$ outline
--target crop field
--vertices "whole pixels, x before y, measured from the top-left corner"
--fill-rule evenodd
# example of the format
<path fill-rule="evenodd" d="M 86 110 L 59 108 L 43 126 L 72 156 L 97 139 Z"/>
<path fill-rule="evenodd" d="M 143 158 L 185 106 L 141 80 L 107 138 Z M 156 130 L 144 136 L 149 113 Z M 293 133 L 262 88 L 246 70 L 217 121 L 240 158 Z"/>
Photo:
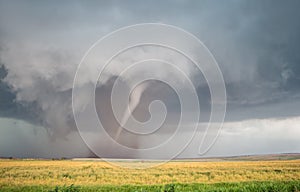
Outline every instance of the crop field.
<path fill-rule="evenodd" d="M 147 169 L 127 169 L 114 166 L 102 161 L 94 161 L 52 160 L 9 160 L 2 159 L 0 162 L 0 191 L 171 191 L 274 191 L 300 191 L 300 160 L 283 160 L 261 161 L 232 161 L 214 162 L 172 161 L 159 166 Z M 136 161 L 131 163 L 141 164 L 150 162 L 142 162 Z"/>

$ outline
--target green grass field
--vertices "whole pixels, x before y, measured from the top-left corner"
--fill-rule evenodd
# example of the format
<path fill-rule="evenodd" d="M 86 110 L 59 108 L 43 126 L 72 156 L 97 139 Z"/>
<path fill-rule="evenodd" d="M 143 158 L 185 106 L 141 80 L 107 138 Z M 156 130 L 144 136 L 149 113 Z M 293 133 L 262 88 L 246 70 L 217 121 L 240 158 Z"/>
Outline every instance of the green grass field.
<path fill-rule="evenodd" d="M 180 191 L 186 192 L 190 191 L 207 192 L 254 192 L 299 192 L 300 186 L 300 182 L 296 181 L 258 182 L 252 181 L 254 182 L 228 183 L 206 184 L 193 183 L 187 184 L 179 184 L 153 185 L 124 185 L 120 186 L 112 185 L 86 186 L 77 186 L 73 185 L 67 186 L 58 186 L 54 187 L 46 186 L 5 186 L 1 188 L 1 191 L 23 191 L 32 192 L 36 191 L 59 192 L 75 192 L 80 191 L 95 192 L 93 191 L 100 192 L 123 191 L 124 192 L 145 192 L 149 191 L 166 192 L 171 192 Z"/>
<path fill-rule="evenodd" d="M 300 160 L 283 160 L 261 161 L 234 161 L 212 162 L 172 161 L 157 167 L 146 169 L 127 169 L 113 166 L 103 161 L 99 161 L 43 160 L 0 160 L 0 191 L 104 191 L 164 191 L 168 192 L 177 191 L 261 191 L 265 192 L 270 191 L 300 191 Z M 146 162 L 125 162 L 139 164 Z"/>

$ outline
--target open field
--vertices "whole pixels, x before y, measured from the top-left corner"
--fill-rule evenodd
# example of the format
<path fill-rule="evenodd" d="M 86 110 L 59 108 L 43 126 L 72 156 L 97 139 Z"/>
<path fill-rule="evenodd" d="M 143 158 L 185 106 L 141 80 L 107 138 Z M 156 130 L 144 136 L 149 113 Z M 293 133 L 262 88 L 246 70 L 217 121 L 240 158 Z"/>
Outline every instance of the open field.
<path fill-rule="evenodd" d="M 101 161 L 43 160 L 8 160 L 2 159 L 0 162 L 0 191 L 47 191 L 51 190 L 74 191 L 111 191 L 114 189 L 120 191 L 193 191 L 197 190 L 212 191 L 242 191 L 240 189 L 244 189 L 244 191 L 296 191 L 300 190 L 300 160 L 284 160 L 262 161 L 239 161 L 205 162 L 173 161 L 159 166 L 144 170 L 134 169 L 127 169 L 113 166 L 105 162 Z M 150 162 L 126 162 L 129 163 L 152 163 Z"/>

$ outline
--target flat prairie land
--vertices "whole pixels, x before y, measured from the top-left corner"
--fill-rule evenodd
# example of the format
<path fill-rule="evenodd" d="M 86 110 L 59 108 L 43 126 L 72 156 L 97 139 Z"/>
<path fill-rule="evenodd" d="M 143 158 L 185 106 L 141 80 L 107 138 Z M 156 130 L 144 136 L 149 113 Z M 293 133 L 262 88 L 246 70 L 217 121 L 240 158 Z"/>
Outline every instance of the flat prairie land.
<path fill-rule="evenodd" d="M 104 191 L 296 191 L 300 192 L 300 160 L 283 160 L 261 161 L 234 161 L 212 162 L 186 161 L 172 161 L 153 168 L 145 169 L 128 169 L 114 166 L 103 161 L 74 160 L 8 160 L 2 159 L 0 162 L 0 191 Z M 130 163 L 140 164 L 152 162 L 135 161 Z"/>

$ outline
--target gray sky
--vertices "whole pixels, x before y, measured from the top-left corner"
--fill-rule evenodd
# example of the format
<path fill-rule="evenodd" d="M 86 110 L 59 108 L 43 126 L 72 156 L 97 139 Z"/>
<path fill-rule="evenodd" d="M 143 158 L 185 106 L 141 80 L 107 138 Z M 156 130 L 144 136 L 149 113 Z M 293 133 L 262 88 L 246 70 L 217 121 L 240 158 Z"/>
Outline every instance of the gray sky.
<path fill-rule="evenodd" d="M 125 26 L 139 23 L 154 22 L 169 24 L 183 28 L 198 37 L 208 47 L 215 57 L 223 74 L 227 91 L 227 110 L 225 122 L 220 136 L 213 148 L 208 152 L 207 156 L 289 152 L 300 152 L 300 54 L 300 23 L 299 0 L 282 0 L 250 1 L 237 0 L 221 1 L 127 1 L 2 1 L 0 3 L 0 61 L 2 66 L 0 70 L 0 156 L 36 157 L 87 156 L 91 154 L 79 136 L 73 118 L 71 104 L 72 84 L 77 66 L 85 52 L 96 40 L 112 31 Z M 173 91 L 163 88 L 166 93 L 162 93 L 159 85 L 148 93 L 137 109 L 143 113 L 136 112 L 137 118 L 146 118 L 145 108 L 149 98 L 160 96 L 175 115 L 165 126 L 169 128 L 177 117 L 178 107 Z M 200 103 L 203 107 L 203 121 L 207 120 L 206 116 L 210 111 L 209 101 L 210 93 L 200 74 L 194 74 L 192 78 L 199 83 L 197 88 Z M 195 138 L 180 157 L 197 157 L 200 136 Z M 107 103 L 107 94 L 110 82 L 98 87 L 100 111 Z M 111 113 L 106 113 L 107 127 L 112 126 Z M 107 152 L 107 156 L 127 156 L 117 152 Z M 157 136 L 157 141 L 165 139 L 161 133 L 161 137 Z M 133 50 L 132 55 L 137 55 L 139 50 Z M 112 73 L 110 79 L 114 78 Z"/>

